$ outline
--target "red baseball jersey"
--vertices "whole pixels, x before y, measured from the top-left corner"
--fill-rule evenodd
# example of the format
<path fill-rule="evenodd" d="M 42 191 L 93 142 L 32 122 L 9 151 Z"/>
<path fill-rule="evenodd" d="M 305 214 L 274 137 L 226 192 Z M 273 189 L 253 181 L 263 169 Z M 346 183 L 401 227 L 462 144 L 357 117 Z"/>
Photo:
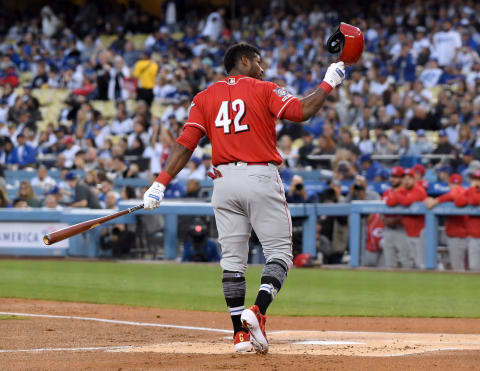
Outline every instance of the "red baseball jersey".
<path fill-rule="evenodd" d="M 284 89 L 273 83 L 259 80 L 246 76 L 238 75 L 229 77 L 215 83 L 195 96 L 192 102 L 188 119 L 184 126 L 196 127 L 209 137 L 212 147 L 212 164 L 217 165 L 232 162 L 241 161 L 249 163 L 256 162 L 272 162 L 280 165 L 282 159 L 276 148 L 276 119 L 281 119 L 287 105 L 296 99 Z"/>

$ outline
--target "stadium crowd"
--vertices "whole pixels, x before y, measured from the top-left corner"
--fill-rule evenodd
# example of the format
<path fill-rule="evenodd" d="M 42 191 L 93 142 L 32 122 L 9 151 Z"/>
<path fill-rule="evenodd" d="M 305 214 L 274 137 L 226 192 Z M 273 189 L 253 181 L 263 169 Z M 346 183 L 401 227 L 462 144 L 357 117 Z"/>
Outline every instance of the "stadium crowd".
<path fill-rule="evenodd" d="M 68 11 L 56 5 L 43 7 L 37 15 L 4 17 L 0 27 L 0 162 L 5 170 L 34 169 L 38 174 L 32 182 L 22 182 L 14 199 L 8 200 L 6 189 L 12 186 L 4 180 L 0 192 L 2 207 L 68 207 L 115 208 L 120 199 L 141 198 L 145 188 L 127 186 L 116 190 L 116 179 L 140 178 L 148 181 L 161 171 L 172 144 L 181 132 L 193 95 L 224 77 L 223 53 L 233 42 L 246 41 L 259 46 L 265 67 L 265 77 L 299 96 L 306 96 L 322 81 L 326 68 L 336 58 L 325 50 L 325 41 L 343 19 L 359 27 L 365 32 L 365 53 L 358 64 L 347 69 L 348 77 L 342 87 L 333 91 L 324 107 L 314 118 L 302 125 L 280 120 L 277 125 L 278 149 L 284 161 L 280 167 L 288 202 L 343 202 L 379 199 L 388 186 L 392 167 L 416 168 L 411 177 L 424 178 L 425 195 L 439 196 L 428 184 L 445 184 L 441 191 L 446 193 L 453 174 L 461 175 L 466 182 L 480 169 L 480 4 L 470 0 L 445 2 L 416 0 L 353 5 L 349 13 L 339 14 L 330 3 L 301 6 L 292 1 L 270 1 L 270 9 L 240 7 L 234 16 L 223 7 L 205 14 L 183 8 L 181 1 L 165 1 L 162 15 L 155 17 L 132 5 L 127 8 L 109 9 L 90 0 L 81 8 Z M 167 189 L 166 198 L 199 197 L 202 183 L 212 165 L 209 141 L 204 137 L 187 166 Z M 346 247 L 345 218 L 324 218 L 319 221 L 319 249 L 335 263 Z M 321 190 L 307 186 L 298 171 L 319 170 L 330 179 Z M 65 93 L 61 102 L 51 102 L 41 94 L 54 91 Z M 54 120 L 47 113 L 50 105 L 59 104 L 58 115 Z M 56 180 L 48 175 L 54 169 L 61 175 Z"/>

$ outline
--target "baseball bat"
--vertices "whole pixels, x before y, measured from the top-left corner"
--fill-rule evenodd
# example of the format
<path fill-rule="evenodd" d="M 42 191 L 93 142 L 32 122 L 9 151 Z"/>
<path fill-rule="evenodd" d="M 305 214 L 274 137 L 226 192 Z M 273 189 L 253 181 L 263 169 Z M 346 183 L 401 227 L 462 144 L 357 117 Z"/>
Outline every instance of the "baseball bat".
<path fill-rule="evenodd" d="M 43 241 L 46 245 L 50 245 L 81 233 L 94 228 L 108 221 L 144 208 L 144 204 L 140 204 L 125 210 L 117 212 L 113 214 L 98 218 L 93 219 L 70 226 L 61 229 L 48 234 L 43 237 Z"/>

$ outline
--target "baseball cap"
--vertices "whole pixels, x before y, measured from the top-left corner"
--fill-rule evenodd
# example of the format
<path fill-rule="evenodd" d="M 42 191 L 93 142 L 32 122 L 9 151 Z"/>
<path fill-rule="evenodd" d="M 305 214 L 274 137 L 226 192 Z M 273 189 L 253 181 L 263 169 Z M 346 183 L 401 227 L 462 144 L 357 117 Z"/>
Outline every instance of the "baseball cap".
<path fill-rule="evenodd" d="M 66 175 L 65 178 L 68 182 L 68 180 L 72 180 L 77 178 L 77 174 L 74 172 L 73 171 L 69 171 Z"/>
<path fill-rule="evenodd" d="M 441 129 L 438 133 L 439 136 L 447 136 L 447 135 L 446 131 L 442 129 L 442 131 Z"/>
<path fill-rule="evenodd" d="M 361 155 L 359 159 L 360 163 L 367 162 L 367 161 L 371 161 L 371 155 L 369 154 L 364 154 L 362 155 Z"/>
<path fill-rule="evenodd" d="M 415 174 L 414 170 L 409 168 L 410 169 L 405 169 L 404 172 L 404 176 L 409 176 L 414 177 L 415 175 Z"/>
<path fill-rule="evenodd" d="M 201 163 L 201 159 L 197 157 L 193 157 L 189 160 L 195 163 L 196 165 L 200 165 Z"/>
<path fill-rule="evenodd" d="M 471 175 L 471 178 L 476 179 L 480 179 L 480 169 L 475 170 Z"/>
<path fill-rule="evenodd" d="M 395 177 L 403 177 L 405 174 L 405 170 L 400 166 L 396 166 L 391 169 L 390 176 Z"/>
<path fill-rule="evenodd" d="M 66 136 L 63 140 L 63 144 L 73 144 L 74 142 L 74 140 L 72 136 Z"/>
<path fill-rule="evenodd" d="M 412 169 L 413 169 L 413 171 L 422 175 L 423 178 L 424 174 L 425 176 L 426 170 L 424 166 L 420 164 L 416 164 Z"/>
<path fill-rule="evenodd" d="M 420 128 L 417 132 L 417 136 L 424 137 L 425 135 L 425 130 L 421 129 Z"/>
<path fill-rule="evenodd" d="M 453 174 L 452 174 L 449 179 L 449 183 L 460 185 L 460 183 L 461 185 L 463 180 L 461 175 L 457 173 Z"/>

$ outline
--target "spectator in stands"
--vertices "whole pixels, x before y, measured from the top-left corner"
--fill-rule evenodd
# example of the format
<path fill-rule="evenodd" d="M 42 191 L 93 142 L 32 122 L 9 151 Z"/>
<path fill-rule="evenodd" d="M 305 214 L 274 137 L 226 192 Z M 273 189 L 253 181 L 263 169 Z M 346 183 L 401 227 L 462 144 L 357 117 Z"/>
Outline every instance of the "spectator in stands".
<path fill-rule="evenodd" d="M 372 181 L 375 176 L 382 168 L 382 166 L 376 161 L 372 160 L 371 155 L 367 154 L 365 154 L 360 156 L 359 160 L 360 166 L 360 171 L 362 175 L 364 175 L 367 181 Z"/>
<path fill-rule="evenodd" d="M 199 197 L 200 189 L 200 183 L 198 179 L 192 178 L 187 181 L 186 188 L 186 193 L 185 197 L 192 198 L 197 198 Z"/>
<path fill-rule="evenodd" d="M 117 205 L 118 203 L 119 197 L 117 197 L 117 193 L 113 191 L 108 191 L 105 197 L 104 206 L 105 209 L 117 209 Z"/>
<path fill-rule="evenodd" d="M 67 136 L 63 139 L 63 143 L 65 147 L 65 148 L 61 153 L 65 158 L 65 166 L 69 168 L 73 166 L 76 153 L 80 151 L 80 147 L 76 144 L 74 139 L 73 136 Z"/>
<path fill-rule="evenodd" d="M 437 181 L 443 183 L 448 183 L 452 170 L 451 166 L 447 165 L 441 165 L 437 170 Z"/>
<path fill-rule="evenodd" d="M 56 182 L 53 178 L 48 175 L 48 171 L 45 165 L 40 165 L 38 168 L 37 172 L 37 176 L 32 179 L 30 183 L 32 187 L 37 187 L 41 188 L 44 193 L 48 192 L 56 186 Z"/>
<path fill-rule="evenodd" d="M 136 194 L 135 188 L 134 188 L 131 186 L 124 186 L 121 191 L 120 198 L 123 200 L 127 200 L 136 199 L 138 198 Z"/>
<path fill-rule="evenodd" d="M 10 206 L 10 201 L 9 201 L 7 192 L 4 186 L 0 186 L 0 208 L 6 208 Z"/>
<path fill-rule="evenodd" d="M 106 200 L 108 193 L 113 192 L 114 196 L 117 201 L 120 197 L 120 195 L 116 192 L 114 190 L 114 185 L 113 183 L 110 179 L 106 178 L 101 181 L 101 193 L 98 198 L 102 206 L 105 207 L 106 201 Z"/>
<path fill-rule="evenodd" d="M 53 194 L 47 194 L 45 197 L 44 205 L 43 208 L 52 210 L 56 210 L 58 211 L 63 210 L 63 207 L 62 206 L 58 204 L 56 196 Z"/>
<path fill-rule="evenodd" d="M 46 68 L 44 62 L 39 62 L 41 63 L 37 63 L 37 73 L 34 79 L 33 78 L 32 87 L 35 88 L 42 88 L 42 86 L 48 82 L 48 76 Z"/>
<path fill-rule="evenodd" d="M 65 179 L 70 188 L 73 189 L 73 203 L 70 204 L 70 207 L 81 208 L 87 207 L 93 209 L 100 209 L 101 207 L 98 199 L 91 190 L 83 181 L 79 180 L 77 174 L 71 171 L 66 174 Z"/>
<path fill-rule="evenodd" d="M 441 67 L 449 66 L 453 63 L 455 56 L 456 50 L 462 46 L 460 33 L 452 28 L 451 20 L 444 20 L 442 23 L 442 30 L 437 32 L 433 36 L 433 54 L 438 60 Z"/>
<path fill-rule="evenodd" d="M 133 123 L 132 119 L 127 116 L 126 108 L 117 108 L 117 112 L 111 126 L 111 133 L 114 135 L 119 135 L 130 134 L 133 130 Z"/>
<path fill-rule="evenodd" d="M 25 209 L 29 207 L 28 206 L 26 200 L 22 198 L 18 198 L 18 197 L 14 199 L 12 203 L 13 208 Z"/>
<path fill-rule="evenodd" d="M 283 135 L 278 142 L 278 149 L 281 156 L 287 167 L 295 168 L 297 163 L 298 155 L 298 151 L 292 147 L 292 138 L 288 135 Z"/>
<path fill-rule="evenodd" d="M 182 262 L 213 262 L 221 260 L 218 249 L 214 241 L 209 238 L 208 239 L 206 226 L 197 220 L 190 228 L 189 233 L 191 240 L 185 244 L 182 258 Z"/>
<path fill-rule="evenodd" d="M 467 255 L 467 245 L 468 229 L 467 231 L 468 216 L 464 215 L 446 216 L 445 226 L 445 230 L 447 237 L 447 247 L 449 254 L 450 265 L 453 270 L 465 270 L 465 262 Z M 447 193 L 435 198 L 430 197 L 424 200 L 425 205 L 430 209 L 431 209 L 440 203 L 449 202 L 455 202 L 465 197 L 466 189 L 462 187 L 463 180 L 461 174 L 451 174 L 449 181 L 450 192 Z"/>
<path fill-rule="evenodd" d="M 404 215 L 402 218 L 402 223 L 406 231 L 409 250 L 409 262 L 406 268 L 414 268 L 424 269 L 424 235 L 425 219 L 424 215 Z M 415 179 L 415 175 L 413 169 L 406 169 L 402 182 L 402 187 L 395 191 L 390 193 L 386 198 L 386 204 L 389 206 L 395 206 L 399 205 L 407 207 L 416 202 L 422 202 L 427 196 L 426 192 L 423 187 L 418 184 Z"/>
<path fill-rule="evenodd" d="M 445 130 L 440 130 L 438 133 L 439 137 L 438 138 L 438 143 L 437 147 L 433 152 L 433 154 L 444 154 L 451 155 L 449 154 L 455 155 L 458 151 L 454 145 L 453 145 L 449 142 L 447 134 Z"/>
<path fill-rule="evenodd" d="M 370 137 L 370 130 L 368 126 L 363 126 L 360 130 L 358 148 L 361 154 L 372 154 L 374 151 L 374 145 Z"/>
<path fill-rule="evenodd" d="M 124 80 L 130 78 L 130 71 L 128 67 L 124 63 L 123 59 L 119 54 L 113 58 L 113 66 L 109 70 L 108 97 L 109 100 L 115 101 L 121 99 L 128 99 L 129 94 L 128 90 L 124 87 Z"/>
<path fill-rule="evenodd" d="M 27 139 L 23 133 L 19 133 L 16 138 L 18 144 L 12 148 L 8 155 L 7 160 L 7 164 L 12 165 L 16 168 L 20 168 L 21 169 L 35 163 L 36 159 L 35 149 L 33 147 L 26 143 Z"/>
<path fill-rule="evenodd" d="M 432 152 L 434 150 L 433 145 L 431 142 L 426 139 L 426 135 L 424 130 L 422 129 L 421 129 L 417 131 L 416 135 L 416 141 L 410 148 L 410 152 L 412 156 L 420 156 L 424 154 L 428 154 Z"/>
<path fill-rule="evenodd" d="M 158 67 L 157 63 L 150 58 L 150 51 L 144 51 L 141 58 L 135 65 L 133 71 L 133 76 L 138 79 L 137 96 L 137 100 L 142 100 L 146 102 L 150 106 L 153 100 L 153 89 L 155 85 L 155 78 L 158 71 Z"/>
<path fill-rule="evenodd" d="M 18 192 L 17 197 L 20 198 L 24 199 L 27 203 L 29 207 L 40 207 L 41 203 L 36 196 L 31 185 L 29 181 L 24 180 L 20 184 L 20 186 Z"/>

